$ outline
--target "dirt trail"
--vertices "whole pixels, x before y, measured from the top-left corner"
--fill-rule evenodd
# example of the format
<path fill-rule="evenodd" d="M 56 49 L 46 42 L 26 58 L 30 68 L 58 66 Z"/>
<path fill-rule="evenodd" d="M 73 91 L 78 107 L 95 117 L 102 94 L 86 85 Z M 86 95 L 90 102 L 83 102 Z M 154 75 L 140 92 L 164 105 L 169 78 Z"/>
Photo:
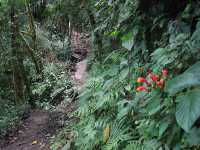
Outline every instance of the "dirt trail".
<path fill-rule="evenodd" d="M 14 137 L 10 137 L 7 143 L 6 144 L 8 145 L 0 149 L 3 150 L 49 150 L 50 148 L 48 142 L 51 135 L 50 128 L 49 130 L 48 123 L 49 114 L 47 111 L 39 110 L 32 110 L 30 114 L 31 114 L 29 118 L 25 120 L 22 127 L 21 126 L 17 133 Z"/>
<path fill-rule="evenodd" d="M 82 88 L 81 87 L 85 81 L 86 80 L 87 72 L 87 62 L 86 58 L 90 48 L 89 45 L 88 41 L 86 40 L 82 40 L 81 35 L 80 33 L 74 32 L 73 31 L 72 45 L 72 49 L 74 49 L 74 53 L 75 57 L 80 60 L 77 64 L 76 62 L 75 71 L 75 72 L 73 76 L 71 77 L 77 82 L 78 82 L 80 87 L 78 88 Z"/>
<path fill-rule="evenodd" d="M 52 122 L 52 116 L 56 116 L 56 112 L 52 112 L 36 109 L 38 110 L 31 110 L 30 115 L 28 118 L 23 121 L 23 124 L 15 134 L 13 135 L 8 136 L 5 143 L 1 148 L 0 146 L 0 150 L 50 150 L 50 139 L 53 134 L 55 134 L 56 130 L 61 127 L 56 127 L 57 123 L 56 122 Z M 81 38 L 81 34 L 76 32 L 73 32 L 72 41 L 72 48 L 75 56 L 78 61 L 75 67 L 75 71 L 72 77 L 75 82 L 78 83 L 78 88 L 80 89 L 84 82 L 87 74 L 86 71 L 87 66 L 87 62 L 85 59 L 87 55 L 88 51 L 88 47 Z M 67 107 L 62 109 L 64 110 L 65 108 L 65 113 L 69 113 L 69 112 L 74 110 L 74 106 L 68 105 L 70 106 L 64 106 Z M 59 117 L 54 117 L 57 118 Z"/>

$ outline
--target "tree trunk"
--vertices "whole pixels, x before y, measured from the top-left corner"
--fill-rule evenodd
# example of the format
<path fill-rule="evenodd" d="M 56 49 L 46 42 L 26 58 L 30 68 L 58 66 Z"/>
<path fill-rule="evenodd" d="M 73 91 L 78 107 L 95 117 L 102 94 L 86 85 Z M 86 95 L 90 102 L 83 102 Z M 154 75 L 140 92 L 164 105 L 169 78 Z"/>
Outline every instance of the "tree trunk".
<path fill-rule="evenodd" d="M 17 11 L 15 8 L 15 0 L 13 0 L 11 3 L 11 39 L 12 57 L 12 62 L 13 80 L 13 84 L 15 95 L 15 100 L 17 104 L 23 104 L 23 103 L 25 99 L 25 91 L 26 91 L 29 97 L 29 102 L 32 107 L 34 107 L 36 106 L 34 101 L 33 100 L 32 92 L 31 91 L 30 86 L 30 82 L 26 74 L 23 62 L 23 53 L 24 52 L 20 51 L 20 37 L 18 25 L 17 15 Z M 26 89 L 25 87 L 26 85 Z"/>
<path fill-rule="evenodd" d="M 33 51 L 32 52 L 31 48 L 28 47 L 29 50 L 27 50 L 31 53 L 29 53 L 35 65 L 37 73 L 40 74 L 42 70 L 42 61 L 35 55 L 37 47 L 36 42 L 36 37 L 37 39 L 35 26 L 34 24 L 34 20 L 30 6 L 28 2 L 27 1 L 27 0 L 26 1 L 26 5 L 28 16 L 29 31 L 32 39 L 32 46 Z"/>
<path fill-rule="evenodd" d="M 19 52 L 18 53 L 19 47 L 19 43 L 18 34 L 19 36 L 18 27 L 17 16 L 15 8 L 15 0 L 13 0 L 11 3 L 11 37 L 12 56 L 12 62 L 13 80 L 13 84 L 15 95 L 15 100 L 17 104 L 21 104 L 24 100 L 24 83 L 23 76 L 21 72 L 20 67 Z"/>
<path fill-rule="evenodd" d="M 97 31 L 95 32 L 94 33 L 95 41 L 96 42 L 94 42 L 97 47 L 96 48 L 97 50 L 95 54 L 97 58 L 97 60 L 102 61 L 102 55 L 101 57 L 103 46 L 102 39 L 99 33 Z M 96 23 L 95 18 L 91 11 L 92 10 L 86 9 L 89 19 L 91 27 L 94 32 L 95 29 Z"/>

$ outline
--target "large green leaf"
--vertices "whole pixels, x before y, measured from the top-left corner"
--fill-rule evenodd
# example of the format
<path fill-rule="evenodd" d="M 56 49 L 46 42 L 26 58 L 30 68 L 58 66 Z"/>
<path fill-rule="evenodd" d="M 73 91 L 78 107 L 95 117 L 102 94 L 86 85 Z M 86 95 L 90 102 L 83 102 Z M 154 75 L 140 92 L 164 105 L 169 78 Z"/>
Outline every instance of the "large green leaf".
<path fill-rule="evenodd" d="M 153 98 L 149 101 L 147 106 L 146 109 L 148 113 L 148 115 L 153 115 L 157 113 L 161 108 L 160 99 L 161 98 L 157 96 L 153 96 L 155 97 L 151 97 Z"/>
<path fill-rule="evenodd" d="M 200 90 L 198 89 L 199 90 L 195 90 L 187 92 L 185 95 L 179 96 L 178 95 L 177 99 L 179 102 L 176 109 L 176 119 L 178 123 L 181 127 L 182 128 L 188 133 L 192 126 L 193 125 L 200 115 Z"/>
<path fill-rule="evenodd" d="M 188 88 L 192 86 L 196 86 L 200 85 L 200 62 L 198 62 L 195 64 L 187 70 L 182 74 L 173 79 L 168 82 L 165 90 L 167 92 L 171 95 L 177 94 L 176 93 L 181 91 L 186 88 Z"/>

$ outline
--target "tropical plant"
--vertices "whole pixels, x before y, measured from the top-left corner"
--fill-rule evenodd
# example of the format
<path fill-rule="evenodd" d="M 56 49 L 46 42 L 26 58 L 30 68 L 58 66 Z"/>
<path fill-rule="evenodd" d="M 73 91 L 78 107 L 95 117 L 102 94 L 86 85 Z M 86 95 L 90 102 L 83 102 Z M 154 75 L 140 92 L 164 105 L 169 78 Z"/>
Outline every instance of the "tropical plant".
<path fill-rule="evenodd" d="M 90 70 L 90 75 L 83 91 L 80 96 L 79 107 L 77 113 L 80 118 L 80 122 L 75 129 L 79 132 L 76 142 L 77 149 L 93 149 L 97 148 L 102 149 L 120 149 L 124 148 L 131 149 L 144 149 L 149 148 L 153 145 L 152 149 L 186 149 L 198 147 L 198 142 L 192 144 L 191 140 L 188 141 L 189 137 L 193 138 L 199 135 L 194 133 L 194 129 L 198 128 L 200 115 L 198 110 L 199 98 L 199 79 L 198 75 L 199 71 L 199 38 L 198 34 L 199 30 L 199 20 L 200 14 L 196 7 L 200 6 L 198 1 L 185 1 L 181 4 L 177 1 L 142 1 L 136 0 L 114 1 L 110 1 L 99 1 L 95 4 L 88 2 L 88 5 L 93 6 L 91 10 L 97 14 L 95 17 L 95 26 L 91 23 L 91 29 L 94 36 L 93 42 L 98 53 L 94 53 L 94 58 L 97 58 L 97 62 L 93 64 Z M 119 128 L 121 119 L 126 120 L 122 129 Z M 98 38 L 94 35 L 100 35 L 102 41 L 97 44 Z M 127 138 L 122 138 L 127 129 L 128 133 Z M 114 138 L 112 134 L 112 130 L 116 131 Z M 102 42 L 101 47 L 97 46 Z M 84 128 L 88 130 L 81 130 Z"/>

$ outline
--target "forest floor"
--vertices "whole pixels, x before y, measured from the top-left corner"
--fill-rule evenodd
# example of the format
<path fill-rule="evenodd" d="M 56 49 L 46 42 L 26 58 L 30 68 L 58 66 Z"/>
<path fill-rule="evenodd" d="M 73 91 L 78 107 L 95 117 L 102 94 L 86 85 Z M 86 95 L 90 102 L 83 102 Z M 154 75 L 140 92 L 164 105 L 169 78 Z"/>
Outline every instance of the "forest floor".
<path fill-rule="evenodd" d="M 38 110 L 31 110 L 30 115 L 30 117 L 25 120 L 24 121 L 22 125 L 16 133 L 16 134 L 8 138 L 8 141 L 5 143 L 7 144 L 6 146 L 1 149 L 3 150 L 49 150 L 50 148 L 49 143 L 49 139 L 51 135 L 55 130 L 54 129 L 50 129 L 48 125 L 49 112 L 48 111 Z"/>
<path fill-rule="evenodd" d="M 51 112 L 46 110 L 34 109 L 36 110 L 31 110 L 28 118 L 24 120 L 20 126 L 15 133 L 11 133 L 13 134 L 7 136 L 2 147 L 0 147 L 0 150 L 50 150 L 50 141 L 52 136 L 56 134 L 57 131 L 62 128 L 58 124 L 59 119 L 55 119 L 55 118 L 59 118 L 60 113 L 56 112 Z M 80 33 L 74 32 L 73 31 L 72 40 L 72 49 L 75 56 L 80 57 L 75 59 L 79 59 L 78 60 L 75 66 L 75 71 L 72 76 L 72 80 L 74 80 L 77 85 L 76 85 L 79 91 L 85 81 L 87 73 L 86 71 L 87 65 L 86 57 L 88 52 L 89 47 L 85 44 L 87 43 L 82 42 Z M 63 108 L 67 114 L 74 111 L 76 106 L 75 107 L 75 103 L 70 103 L 72 104 L 69 104 Z"/>

